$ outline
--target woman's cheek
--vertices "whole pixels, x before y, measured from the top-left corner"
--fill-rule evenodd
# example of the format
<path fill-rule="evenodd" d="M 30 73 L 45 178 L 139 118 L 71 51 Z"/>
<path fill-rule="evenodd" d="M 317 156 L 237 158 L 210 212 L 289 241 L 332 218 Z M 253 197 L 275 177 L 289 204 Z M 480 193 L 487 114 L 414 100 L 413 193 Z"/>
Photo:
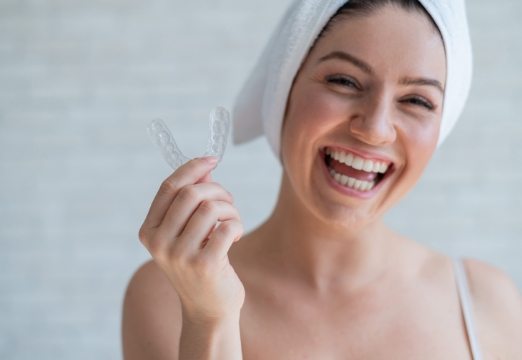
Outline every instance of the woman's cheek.
<path fill-rule="evenodd" d="M 419 164 L 422 164 L 421 168 L 425 167 L 435 151 L 439 133 L 439 124 L 435 122 L 424 124 L 418 124 L 410 129 L 410 134 L 407 136 L 410 142 L 410 148 L 417 149 L 415 152 L 416 157 L 419 158 Z"/>
<path fill-rule="evenodd" d="M 436 146 L 438 139 L 440 127 L 440 122 L 436 118 L 427 119 L 427 123 L 422 129 L 421 134 L 419 137 L 421 143 L 418 145 L 420 146 L 424 145 L 424 147 L 433 148 L 433 150 Z"/>
<path fill-rule="evenodd" d="M 295 105 L 299 107 L 299 113 L 303 114 L 303 118 L 307 121 L 312 121 L 318 123 L 323 123 L 332 119 L 339 119 L 339 117 L 346 118 L 346 110 L 347 112 L 349 102 L 339 94 L 327 89 L 317 89 L 308 92 L 301 97 L 299 103 Z"/>

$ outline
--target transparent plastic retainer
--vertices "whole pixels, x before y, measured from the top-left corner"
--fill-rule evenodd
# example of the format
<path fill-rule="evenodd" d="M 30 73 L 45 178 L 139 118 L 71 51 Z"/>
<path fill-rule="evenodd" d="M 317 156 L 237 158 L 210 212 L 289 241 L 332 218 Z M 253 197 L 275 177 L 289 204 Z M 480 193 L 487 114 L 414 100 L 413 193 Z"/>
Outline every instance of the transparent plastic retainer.
<path fill-rule="evenodd" d="M 164 122 L 160 119 L 154 119 L 146 129 L 154 142 L 160 149 L 164 158 L 174 171 L 180 166 L 191 159 L 184 155 L 179 148 L 172 134 Z M 210 134 L 208 139 L 206 151 L 204 156 L 216 156 L 219 162 L 222 158 L 225 150 L 230 130 L 230 114 L 224 107 L 215 107 L 210 114 L 209 123 Z"/>

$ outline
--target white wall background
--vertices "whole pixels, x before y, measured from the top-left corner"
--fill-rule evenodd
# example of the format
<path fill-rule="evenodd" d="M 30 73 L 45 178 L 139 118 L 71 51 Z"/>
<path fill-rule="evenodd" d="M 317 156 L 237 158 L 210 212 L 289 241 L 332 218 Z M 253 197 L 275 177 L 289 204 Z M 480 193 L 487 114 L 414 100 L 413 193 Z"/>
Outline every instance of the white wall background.
<path fill-rule="evenodd" d="M 0 359 L 120 359 L 121 304 L 126 284 L 135 269 L 149 256 L 137 239 L 137 232 L 159 184 L 170 172 L 144 131 L 149 119 L 162 116 L 182 137 L 181 146 L 194 156 L 204 149 L 208 111 L 218 103 L 230 107 L 242 81 L 289 0 L 211 0 L 200 1 L 162 0 L 141 1 L 133 0 L 0 0 Z M 409 236 L 449 254 L 459 254 L 483 259 L 507 271 L 522 287 L 522 218 L 522 146 L 522 122 L 518 105 L 522 104 L 522 47 L 521 2 L 514 0 L 468 0 L 469 17 L 475 56 L 475 76 L 471 96 L 460 123 L 435 158 L 418 186 L 388 217 L 389 222 Z M 242 147 L 229 149 L 214 177 L 233 192 L 248 230 L 267 216 L 274 202 L 279 180 L 279 166 L 263 139 Z"/>

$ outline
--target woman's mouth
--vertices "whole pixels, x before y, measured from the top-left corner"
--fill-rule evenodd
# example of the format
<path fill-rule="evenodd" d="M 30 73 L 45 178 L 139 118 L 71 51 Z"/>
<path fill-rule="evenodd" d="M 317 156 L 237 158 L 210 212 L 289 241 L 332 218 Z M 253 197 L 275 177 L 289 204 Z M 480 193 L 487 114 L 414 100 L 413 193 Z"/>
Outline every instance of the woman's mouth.
<path fill-rule="evenodd" d="M 344 188 L 369 195 L 394 171 L 394 167 L 392 162 L 383 160 L 363 158 L 353 153 L 343 149 L 326 147 L 321 150 L 321 154 L 331 179 L 337 184 Z"/>

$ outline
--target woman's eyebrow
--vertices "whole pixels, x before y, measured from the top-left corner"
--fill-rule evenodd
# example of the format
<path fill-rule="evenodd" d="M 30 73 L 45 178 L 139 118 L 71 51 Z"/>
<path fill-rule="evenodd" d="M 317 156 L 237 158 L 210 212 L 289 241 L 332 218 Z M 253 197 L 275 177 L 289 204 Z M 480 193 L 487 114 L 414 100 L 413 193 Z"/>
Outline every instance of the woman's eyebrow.
<path fill-rule="evenodd" d="M 444 89 L 442 85 L 438 80 L 425 78 L 411 78 L 405 77 L 400 80 L 399 84 L 404 85 L 415 85 L 428 86 L 432 86 L 436 88 L 444 95 Z"/>
<path fill-rule="evenodd" d="M 364 72 L 369 75 L 374 75 L 374 71 L 372 67 L 368 64 L 362 60 L 348 53 L 341 51 L 334 51 L 324 56 L 318 60 L 318 64 L 325 61 L 333 59 L 337 59 L 349 62 L 360 69 Z M 434 79 L 424 78 L 417 78 L 405 77 L 400 80 L 399 84 L 404 85 L 413 85 L 432 86 L 436 88 L 444 95 L 444 88 L 440 81 Z"/>
<path fill-rule="evenodd" d="M 352 55 L 342 51 L 334 51 L 329 54 L 324 56 L 319 59 L 318 63 L 333 59 L 338 59 L 350 62 L 351 63 L 362 70 L 364 72 L 369 75 L 374 75 L 374 71 L 373 71 L 372 67 L 362 60 Z"/>

